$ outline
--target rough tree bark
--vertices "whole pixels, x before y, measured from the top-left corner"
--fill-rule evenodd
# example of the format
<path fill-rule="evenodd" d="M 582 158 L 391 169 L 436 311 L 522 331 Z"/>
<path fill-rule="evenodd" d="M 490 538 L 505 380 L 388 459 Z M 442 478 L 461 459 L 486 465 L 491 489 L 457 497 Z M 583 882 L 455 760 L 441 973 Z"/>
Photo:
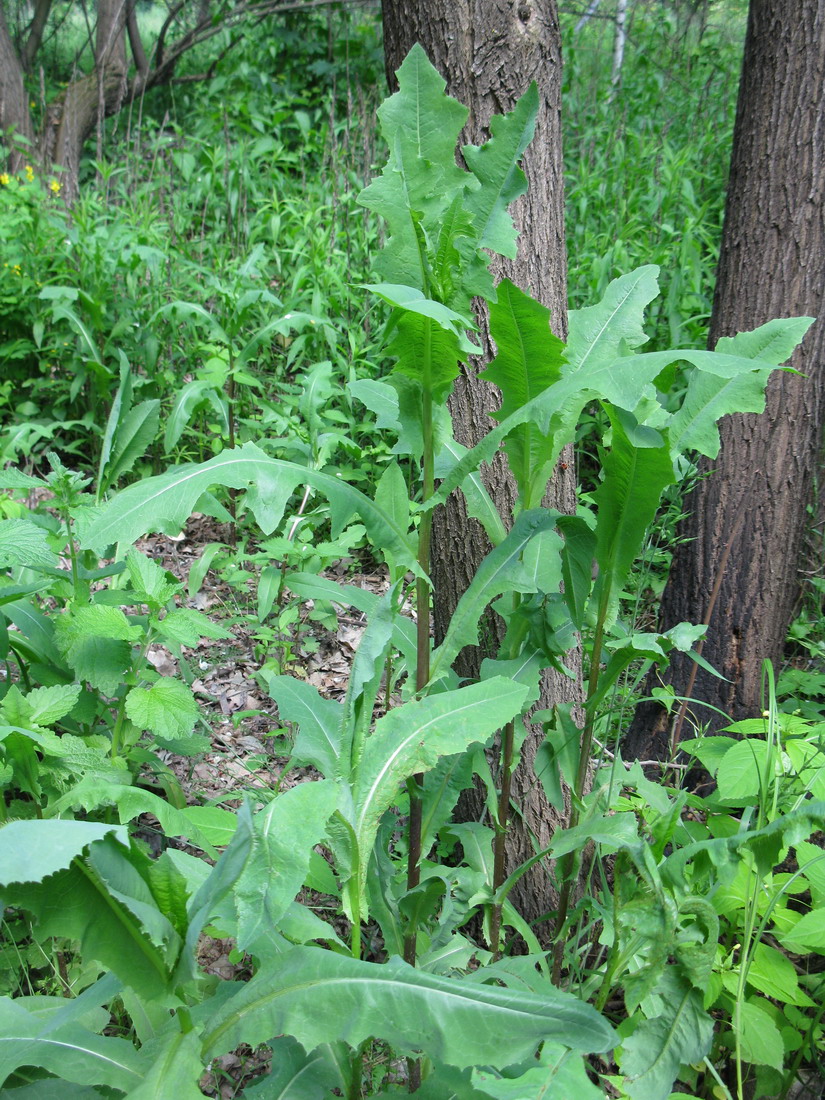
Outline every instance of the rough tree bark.
<path fill-rule="evenodd" d="M 705 705 L 690 704 L 695 721 L 722 725 L 714 706 L 737 721 L 761 710 L 761 666 L 765 657 L 779 663 L 799 590 L 799 570 L 815 472 L 819 463 L 825 405 L 825 115 L 825 0 L 751 0 L 736 120 L 728 199 L 709 342 L 712 348 L 721 336 L 754 328 L 774 317 L 801 315 L 819 317 L 790 364 L 801 374 L 782 372 L 770 381 L 765 415 L 727 417 L 721 424 L 722 448 L 718 460 L 703 469 L 712 475 L 701 481 L 685 503 L 689 514 L 679 534 L 690 541 L 678 545 L 662 603 L 660 621 L 663 629 L 683 620 L 703 622 L 711 609 L 703 656 L 728 679 L 721 681 L 699 669 L 691 688 L 692 662 L 680 660 L 665 674 L 679 695 L 689 691 Z M 625 747 L 627 755 L 666 758 L 680 731 L 653 703 L 638 710 Z M 712 594 L 717 581 L 721 584 L 712 610 Z"/>
<path fill-rule="evenodd" d="M 463 141 L 477 144 L 487 139 L 491 116 L 509 111 L 534 79 L 541 97 L 536 136 L 522 159 L 530 190 L 515 205 L 514 216 L 521 237 L 516 261 L 494 260 L 495 279 L 507 276 L 551 309 L 553 331 L 564 340 L 567 334 L 563 178 L 560 114 L 561 52 L 557 0 L 383 0 L 385 50 L 388 81 L 395 88 L 394 73 L 413 44 L 419 41 L 447 82 L 447 91 L 471 110 Z M 434 516 L 434 580 L 438 594 L 434 612 L 436 639 L 443 637 L 453 610 L 489 547 L 480 525 L 467 517 L 462 501 L 455 497 Z M 532 764 L 538 741 L 529 737 L 512 787 L 513 798 L 523 816 L 511 833 L 508 861 L 511 868 L 533 854 L 535 846 L 547 846 L 557 821 L 534 778 Z M 488 413 L 497 405 L 490 386 L 466 371 L 459 379 L 450 406 L 458 441 L 473 446 L 491 426 Z M 556 905 L 547 875 L 540 871 L 524 880 L 514 899 L 528 920 L 538 920 Z M 572 458 L 566 453 L 549 487 L 547 503 L 563 512 L 575 511 L 575 478 Z M 484 480 L 505 516 L 509 514 L 516 493 L 502 461 L 492 466 Z M 541 706 L 581 699 L 580 686 L 556 674 L 549 674 L 544 684 Z M 460 675 L 476 678 L 484 652 L 466 649 L 456 667 Z M 483 805 L 478 801 L 463 808 L 478 817 Z M 570 659 L 580 673 L 580 654 Z M 497 621 L 489 622 L 489 630 L 497 631 Z"/>

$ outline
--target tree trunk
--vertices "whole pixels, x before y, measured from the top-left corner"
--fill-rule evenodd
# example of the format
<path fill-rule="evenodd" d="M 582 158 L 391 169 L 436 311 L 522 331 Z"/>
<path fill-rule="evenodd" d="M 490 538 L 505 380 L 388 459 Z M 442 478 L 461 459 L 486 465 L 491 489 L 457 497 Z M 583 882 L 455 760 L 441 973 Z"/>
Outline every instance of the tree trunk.
<path fill-rule="evenodd" d="M 15 51 L 9 32 L 2 6 L 0 6 L 0 133 L 13 132 L 30 145 L 33 140 L 33 129 L 24 82 L 23 68 Z M 24 153 L 12 146 L 9 162 L 9 169 L 15 173 L 27 159 Z"/>
<path fill-rule="evenodd" d="M 127 69 L 125 39 L 128 0 L 100 0 L 97 6 L 95 71 L 70 83 L 63 93 L 48 105 L 42 130 L 36 142 L 24 82 L 23 57 L 29 65 L 42 35 L 42 22 L 48 13 L 49 4 L 39 3 L 35 13 L 36 18 L 29 38 L 20 54 L 15 50 L 3 12 L 0 7 L 0 130 L 15 133 L 28 143 L 29 148 L 26 154 L 12 150 L 9 169 L 16 172 L 24 162 L 38 162 L 45 171 L 54 165 L 62 169 L 63 195 L 70 201 L 76 197 L 80 159 L 84 143 L 96 127 L 101 135 L 104 119 L 120 109 L 127 91 Z"/>
<path fill-rule="evenodd" d="M 560 31 L 555 0 L 404 0 L 383 0 L 384 36 L 388 81 L 395 87 L 394 73 L 414 42 L 420 42 L 447 82 L 447 91 L 471 110 L 463 141 L 478 144 L 487 138 L 491 116 L 509 111 L 534 78 L 539 88 L 540 105 L 535 138 L 525 153 L 522 165 L 529 182 L 529 192 L 515 203 L 514 220 L 520 232 L 518 256 L 514 262 L 495 257 L 492 268 L 497 281 L 506 275 L 551 309 L 553 329 L 563 340 L 567 335 L 562 153 L 560 115 L 561 71 Z M 468 517 L 457 494 L 434 517 L 433 576 L 437 593 L 434 611 L 435 639 L 443 637 L 455 606 L 489 548 L 482 528 Z M 557 822 L 535 779 L 532 765 L 539 738 L 529 737 L 511 790 L 524 818 L 515 820 L 507 859 L 511 869 L 533 854 L 536 847 L 546 846 Z M 497 404 L 490 386 L 466 371 L 458 380 L 450 405 L 457 440 L 470 447 L 492 426 L 488 414 Z M 526 878 L 514 899 L 528 920 L 537 920 L 556 904 L 547 876 L 540 871 Z M 565 454 L 548 490 L 548 504 L 564 512 L 575 511 L 575 477 L 571 455 Z M 502 460 L 493 464 L 485 481 L 503 515 L 509 516 L 516 492 Z M 541 706 L 582 698 L 574 683 L 552 672 L 546 678 Z M 456 667 L 460 675 L 476 679 L 485 652 L 466 649 Z M 471 800 L 462 809 L 476 818 L 483 812 L 483 799 Z M 496 636 L 500 620 L 491 614 L 487 629 Z M 580 655 L 572 654 L 569 662 L 580 672 Z M 481 317 L 485 348 L 490 347 Z"/>
<path fill-rule="evenodd" d="M 780 316 L 807 315 L 819 317 L 790 364 L 801 374 L 781 373 L 770 381 L 765 415 L 727 417 L 721 424 L 722 449 L 711 476 L 701 481 L 685 503 L 690 514 L 681 529 L 679 543 L 661 606 L 661 626 L 667 628 L 682 620 L 702 622 L 711 611 L 703 656 L 728 679 L 720 681 L 700 669 L 691 687 L 692 662 L 680 659 L 666 675 L 680 696 L 688 690 L 701 704 L 690 704 L 691 723 L 726 724 L 711 706 L 736 720 L 761 712 L 761 666 L 764 658 L 779 664 L 799 589 L 799 566 L 816 468 L 820 457 L 825 391 L 825 320 L 822 316 L 825 269 L 825 0 L 751 0 L 736 120 L 728 199 L 709 343 Z M 637 714 L 625 748 L 631 755 L 665 757 L 680 733 L 654 704 L 646 704 Z"/>

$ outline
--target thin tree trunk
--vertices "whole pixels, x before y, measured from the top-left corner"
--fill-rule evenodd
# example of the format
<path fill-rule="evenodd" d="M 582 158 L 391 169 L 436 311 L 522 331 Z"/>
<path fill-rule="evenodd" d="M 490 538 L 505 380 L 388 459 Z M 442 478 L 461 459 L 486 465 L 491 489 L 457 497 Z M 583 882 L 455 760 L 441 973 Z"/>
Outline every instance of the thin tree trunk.
<path fill-rule="evenodd" d="M 553 330 L 566 338 L 566 267 L 560 115 L 561 61 L 559 24 L 555 0 L 418 0 L 383 0 L 384 32 L 388 78 L 394 87 L 394 73 L 413 44 L 420 41 L 448 84 L 448 92 L 471 110 L 463 140 L 477 144 L 486 139 L 492 115 L 509 111 L 535 78 L 541 99 L 536 135 L 522 159 L 530 190 L 515 204 L 515 222 L 521 233 L 517 260 L 493 259 L 496 280 L 507 276 L 551 309 Z M 434 579 L 438 595 L 434 613 L 436 639 L 443 637 L 455 606 L 489 547 L 480 525 L 467 517 L 462 500 L 455 495 L 434 517 Z M 512 794 L 522 813 L 511 834 L 508 862 L 511 869 L 547 843 L 557 822 L 534 777 L 532 764 L 539 739 L 533 734 L 524 746 L 522 766 L 514 777 Z M 471 447 L 492 426 L 488 414 L 497 404 L 490 386 L 467 371 L 458 381 L 450 405 L 457 440 Z M 526 876 L 515 899 L 528 919 L 537 920 L 556 904 L 546 873 Z M 575 479 L 572 458 L 566 454 L 549 487 L 548 503 L 566 513 L 575 510 Z M 514 485 L 502 461 L 495 462 L 484 479 L 503 514 L 509 516 L 515 496 Z M 575 683 L 551 672 L 544 683 L 542 706 L 582 699 Z M 476 678 L 485 652 L 479 647 L 465 650 L 456 666 L 460 675 Z M 494 638 L 489 650 L 496 652 L 500 620 L 491 614 L 487 627 Z M 483 800 L 475 798 L 462 808 L 476 818 L 483 812 Z M 580 654 L 570 655 L 574 668 L 580 672 Z"/>
<path fill-rule="evenodd" d="M 687 689 L 703 703 L 689 705 L 695 722 L 725 725 L 710 706 L 737 720 L 761 712 L 761 664 L 766 658 L 779 665 L 799 589 L 799 570 L 815 472 L 820 459 L 825 398 L 825 130 L 825 0 L 751 0 L 736 122 L 728 199 L 709 344 L 738 331 L 752 329 L 774 317 L 804 315 L 819 317 L 791 362 L 798 374 L 782 372 L 771 379 L 765 415 L 728 417 L 721 424 L 722 448 L 717 462 L 702 467 L 710 476 L 700 482 L 684 505 L 690 514 L 680 530 L 681 538 L 663 597 L 660 622 L 665 629 L 682 620 L 702 622 L 710 607 L 714 585 L 720 582 L 702 655 L 727 678 L 719 681 L 700 669 L 691 687 L 692 661 L 677 660 L 665 676 L 681 696 Z M 665 757 L 680 733 L 690 734 L 691 722 L 677 729 L 653 703 L 638 710 L 625 748 L 630 755 Z"/>
<path fill-rule="evenodd" d="M 626 25 L 628 0 L 617 0 L 613 56 L 611 76 L 612 97 L 615 93 L 621 79 L 626 39 Z"/>

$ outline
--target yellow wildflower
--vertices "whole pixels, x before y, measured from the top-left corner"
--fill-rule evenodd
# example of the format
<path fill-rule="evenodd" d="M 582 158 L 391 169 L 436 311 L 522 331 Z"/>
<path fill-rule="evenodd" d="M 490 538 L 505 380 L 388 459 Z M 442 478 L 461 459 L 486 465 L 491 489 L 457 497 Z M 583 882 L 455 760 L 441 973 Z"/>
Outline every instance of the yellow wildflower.
<path fill-rule="evenodd" d="M 26 164 L 24 168 L 24 171 L 28 182 L 32 182 L 34 178 L 34 171 L 31 165 Z"/>
<path fill-rule="evenodd" d="M 0 173 L 0 185 L 5 186 L 9 185 L 10 178 L 8 173 Z"/>
<path fill-rule="evenodd" d="M 50 189 L 54 195 L 59 195 L 61 188 L 61 184 L 56 180 L 52 180 L 49 185 Z"/>

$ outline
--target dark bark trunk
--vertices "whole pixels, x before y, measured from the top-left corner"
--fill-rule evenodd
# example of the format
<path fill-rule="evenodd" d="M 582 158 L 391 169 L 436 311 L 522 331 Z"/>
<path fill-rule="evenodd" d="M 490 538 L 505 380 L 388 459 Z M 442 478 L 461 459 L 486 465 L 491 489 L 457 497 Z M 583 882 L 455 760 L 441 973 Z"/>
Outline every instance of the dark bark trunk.
<path fill-rule="evenodd" d="M 22 52 L 22 63 L 26 73 L 31 72 L 34 59 L 40 46 L 47 19 L 52 6 L 52 0 L 38 0 L 35 9 L 28 37 Z"/>
<path fill-rule="evenodd" d="M 0 6 L 0 133 L 4 134 L 12 132 L 20 137 L 30 148 L 33 141 L 33 129 L 24 82 L 24 75 L 22 66 L 14 48 L 3 11 Z M 25 154 L 12 145 L 8 166 L 11 171 L 16 172 L 27 159 Z"/>
<path fill-rule="evenodd" d="M 101 0 L 98 7 L 95 53 L 95 71 L 71 83 L 60 97 L 49 105 L 40 141 L 40 160 L 45 165 L 53 164 L 62 170 L 63 193 L 68 202 L 77 196 L 80 159 L 85 142 L 95 130 L 101 135 L 104 119 L 120 110 L 127 91 L 127 73 L 125 39 L 127 0 Z M 101 152 L 101 140 L 99 136 L 98 156 Z"/>
<path fill-rule="evenodd" d="M 661 624 L 664 629 L 681 620 L 704 622 L 717 579 L 720 583 L 702 655 L 728 679 L 722 682 L 699 669 L 690 693 L 702 703 L 690 705 L 691 723 L 725 724 L 711 706 L 736 720 L 759 713 L 761 706 L 761 668 L 764 658 L 779 664 L 798 593 L 800 563 L 815 473 L 820 457 L 825 390 L 825 320 L 822 316 L 825 285 L 825 0 L 751 0 L 737 113 L 726 215 L 709 343 L 780 316 L 807 315 L 819 317 L 790 364 L 801 374 L 782 373 L 771 379 L 765 415 L 728 417 L 721 424 L 722 449 L 717 461 L 703 468 L 712 475 L 701 481 L 685 503 L 689 514 L 679 534 L 690 541 L 679 544 L 662 601 Z M 637 714 L 625 748 L 630 755 L 665 757 L 679 733 L 654 704 L 646 704 Z M 692 663 L 681 659 L 665 675 L 680 695 L 690 687 Z"/>
<path fill-rule="evenodd" d="M 462 140 L 478 144 L 488 137 L 491 116 L 509 111 L 534 78 L 539 88 L 540 107 L 535 136 L 522 162 L 530 191 L 515 203 L 514 218 L 520 233 L 518 257 L 514 262 L 495 257 L 493 267 L 496 280 L 507 276 L 551 309 L 553 331 L 566 338 L 566 268 L 560 114 L 561 68 L 560 34 L 555 0 L 421 0 L 413 5 L 405 0 L 383 0 L 384 34 L 388 79 L 394 87 L 394 73 L 413 43 L 420 42 L 447 82 L 447 91 L 471 111 Z M 434 517 L 434 578 L 437 594 L 434 614 L 436 639 L 442 638 L 454 609 L 489 547 L 481 527 L 466 516 L 462 501 L 454 496 Z M 547 844 L 557 821 L 534 778 L 532 763 L 539 740 L 531 735 L 524 748 L 522 765 L 514 777 L 512 792 L 524 818 L 515 822 L 508 855 L 510 869 Z M 497 404 L 491 387 L 467 372 L 458 381 L 450 405 L 457 440 L 471 447 L 492 426 L 488 414 Z M 527 919 L 537 920 L 556 904 L 546 875 L 540 872 L 526 878 L 514 898 Z M 575 479 L 571 457 L 564 455 L 566 465 L 556 471 L 545 502 L 567 513 L 575 510 Z M 516 493 L 503 461 L 496 461 L 484 478 L 503 515 L 509 516 Z M 551 673 L 544 684 L 542 706 L 582 698 L 574 683 Z M 485 652 L 466 649 L 456 667 L 461 676 L 476 678 Z M 483 800 L 471 799 L 461 809 L 476 818 L 483 812 Z M 499 620 L 492 615 L 487 629 L 495 638 Z M 580 671 L 579 655 L 573 654 L 570 662 Z"/>

